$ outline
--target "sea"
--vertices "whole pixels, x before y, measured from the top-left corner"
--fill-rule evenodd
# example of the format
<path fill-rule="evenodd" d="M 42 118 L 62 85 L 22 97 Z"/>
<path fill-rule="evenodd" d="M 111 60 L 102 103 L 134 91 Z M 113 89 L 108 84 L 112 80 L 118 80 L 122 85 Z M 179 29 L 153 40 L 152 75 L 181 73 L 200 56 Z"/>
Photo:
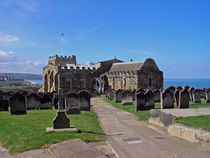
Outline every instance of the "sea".
<path fill-rule="evenodd" d="M 193 87 L 199 89 L 206 88 L 210 88 L 210 79 L 164 79 L 164 86 L 162 87 L 166 88 L 170 86 L 178 87 L 179 86 L 184 86 L 189 85 L 187 86 Z M 30 82 L 36 84 L 42 85 L 43 83 L 43 81 L 41 80 L 27 80 Z"/>

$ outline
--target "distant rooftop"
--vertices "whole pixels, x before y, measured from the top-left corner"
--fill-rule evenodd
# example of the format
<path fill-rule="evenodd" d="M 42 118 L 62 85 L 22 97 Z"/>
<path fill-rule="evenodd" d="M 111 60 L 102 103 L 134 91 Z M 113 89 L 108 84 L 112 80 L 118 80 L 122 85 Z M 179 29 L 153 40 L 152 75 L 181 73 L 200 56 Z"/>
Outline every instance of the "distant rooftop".
<path fill-rule="evenodd" d="M 145 62 L 129 62 L 127 63 L 114 63 L 111 68 L 109 72 L 126 71 L 135 71 L 140 70 L 142 66 L 144 63 Z"/>

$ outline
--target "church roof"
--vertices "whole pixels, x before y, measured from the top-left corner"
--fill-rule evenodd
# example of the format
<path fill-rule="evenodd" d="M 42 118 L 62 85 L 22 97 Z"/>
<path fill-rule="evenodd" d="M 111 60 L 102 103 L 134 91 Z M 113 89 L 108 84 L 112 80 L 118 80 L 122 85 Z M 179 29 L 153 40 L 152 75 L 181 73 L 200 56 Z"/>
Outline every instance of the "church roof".
<path fill-rule="evenodd" d="M 110 69 L 109 72 L 115 72 L 119 71 L 117 72 L 122 71 L 135 71 L 140 70 L 142 66 L 144 63 L 145 62 L 129 62 L 127 63 L 114 63 Z"/>

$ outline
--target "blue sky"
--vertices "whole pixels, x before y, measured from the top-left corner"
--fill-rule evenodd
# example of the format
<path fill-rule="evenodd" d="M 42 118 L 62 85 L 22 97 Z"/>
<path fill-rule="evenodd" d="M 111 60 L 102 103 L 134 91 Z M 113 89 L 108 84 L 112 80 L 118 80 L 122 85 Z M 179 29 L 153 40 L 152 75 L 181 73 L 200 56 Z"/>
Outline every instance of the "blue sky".
<path fill-rule="evenodd" d="M 61 54 L 61 33 L 64 33 L 64 55 L 76 55 L 78 63 L 83 63 L 87 61 L 91 61 L 95 62 L 110 59 L 115 57 L 128 62 L 131 58 L 135 61 L 142 61 L 149 57 L 154 59 L 159 67 L 164 73 L 164 78 L 210 78 L 210 0 L 73 0 L 0 0 L 0 72 L 7 72 L 42 73 L 42 67 L 47 64 L 48 57 L 56 54 Z"/>

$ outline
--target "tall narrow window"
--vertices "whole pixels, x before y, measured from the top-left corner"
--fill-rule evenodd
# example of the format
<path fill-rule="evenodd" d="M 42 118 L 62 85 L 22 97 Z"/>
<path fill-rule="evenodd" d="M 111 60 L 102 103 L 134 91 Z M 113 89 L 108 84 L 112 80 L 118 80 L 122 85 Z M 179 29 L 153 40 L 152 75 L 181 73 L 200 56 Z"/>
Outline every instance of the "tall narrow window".
<path fill-rule="evenodd" d="M 153 86 L 152 85 L 152 77 L 149 77 L 149 87 Z"/>

